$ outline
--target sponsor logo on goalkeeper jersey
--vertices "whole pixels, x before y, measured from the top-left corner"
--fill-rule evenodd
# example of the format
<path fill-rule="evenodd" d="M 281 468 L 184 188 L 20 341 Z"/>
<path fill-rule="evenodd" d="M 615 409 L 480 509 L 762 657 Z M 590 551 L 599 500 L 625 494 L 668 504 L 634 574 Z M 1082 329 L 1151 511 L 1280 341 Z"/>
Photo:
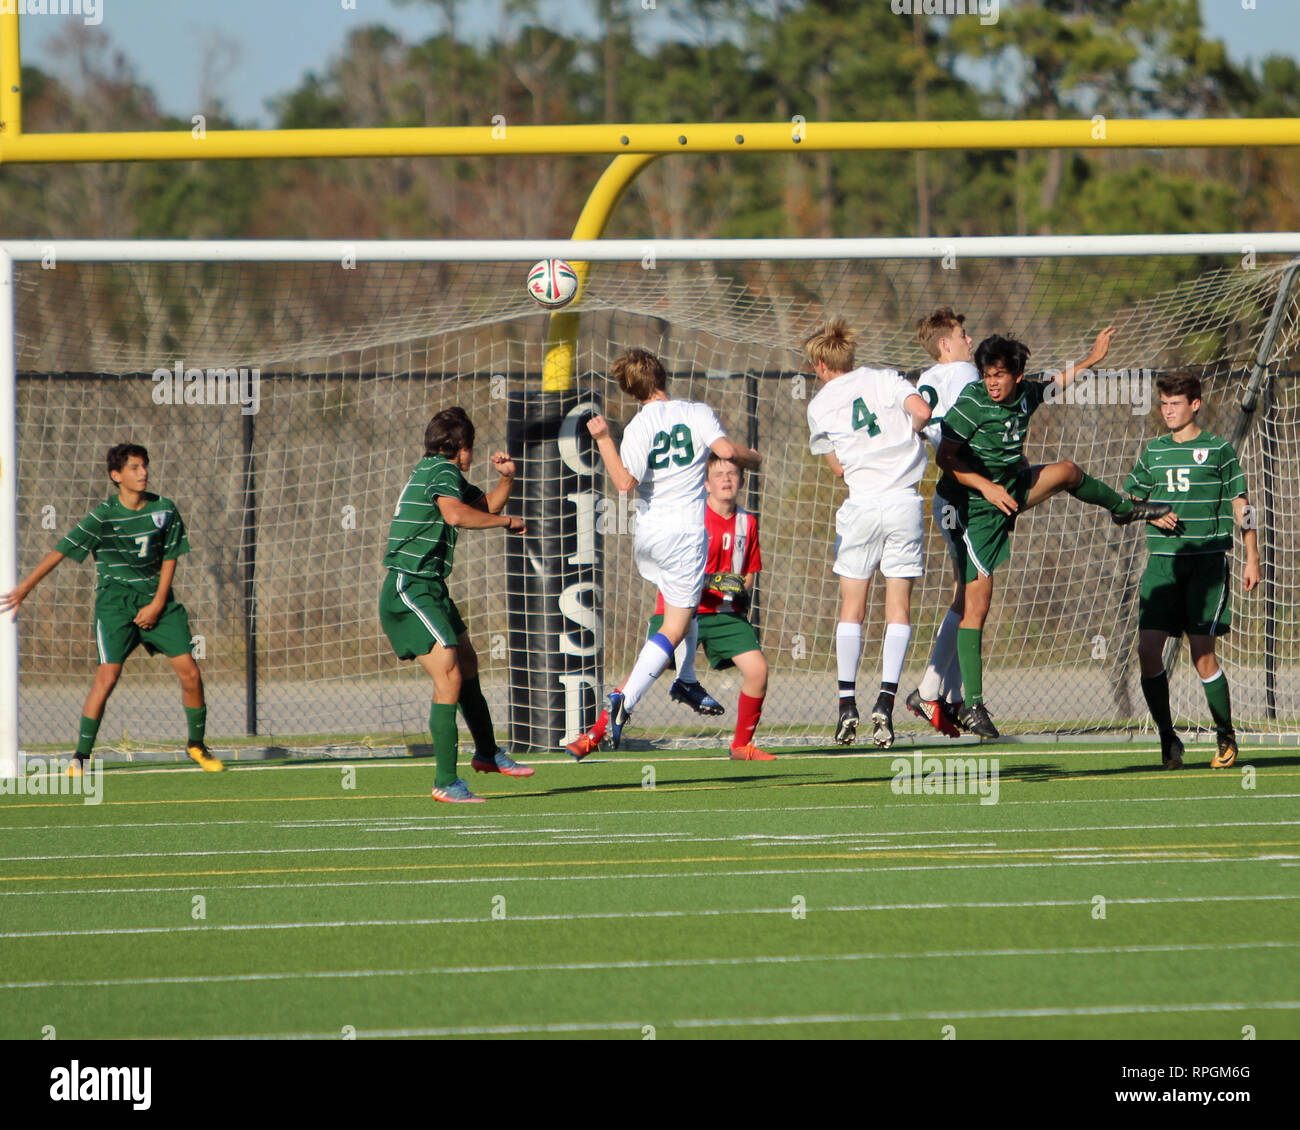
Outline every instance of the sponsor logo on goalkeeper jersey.
<path fill-rule="evenodd" d="M 1058 381 L 1049 382 L 1044 389 L 1044 404 L 1063 404 L 1075 406 L 1094 406 L 1129 405 L 1133 415 L 1145 415 L 1151 407 L 1154 372 L 1150 369 L 1080 369 L 1069 385 L 1063 387 Z"/>
<path fill-rule="evenodd" d="M 0 0 L 0 15 L 13 15 L 25 16 L 42 15 L 59 16 L 74 15 L 82 17 L 84 24 L 97 27 L 103 20 L 103 0 Z"/>
<path fill-rule="evenodd" d="M 21 755 L 17 777 L 0 777 L 0 795 L 43 796 L 80 796 L 85 805 L 98 805 L 103 799 L 103 763 L 94 759 L 80 772 L 69 775 L 68 769 L 74 765 L 74 758 L 37 758 Z"/>
<path fill-rule="evenodd" d="M 157 405 L 178 406 L 208 405 L 239 406 L 242 415 L 255 415 L 260 407 L 260 368 L 187 368 L 184 360 L 177 360 L 172 368 L 161 367 L 153 371 L 152 401 Z"/>
<path fill-rule="evenodd" d="M 151 1105 L 151 1067 L 99 1067 L 84 1065 L 74 1058 L 67 1067 L 60 1066 L 52 1069 L 50 1074 L 51 1084 L 49 1092 L 51 1101 L 130 1102 L 134 1110 L 149 1110 Z"/>
<path fill-rule="evenodd" d="M 1000 764 L 997 758 L 953 757 L 924 757 L 919 751 L 910 757 L 896 757 L 891 763 L 891 789 L 895 795 L 978 795 L 980 805 L 993 805 L 999 801 Z"/>

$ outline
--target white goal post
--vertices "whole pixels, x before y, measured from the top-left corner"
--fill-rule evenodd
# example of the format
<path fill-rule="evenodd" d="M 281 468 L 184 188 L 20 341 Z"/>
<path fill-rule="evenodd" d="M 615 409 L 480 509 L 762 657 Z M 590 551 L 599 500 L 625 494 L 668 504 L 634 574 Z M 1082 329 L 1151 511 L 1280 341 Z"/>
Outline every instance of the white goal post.
<path fill-rule="evenodd" d="M 858 361 L 914 373 L 929 363 L 913 337 L 915 320 L 940 304 L 966 311 L 974 337 L 1007 332 L 1026 339 L 1040 368 L 1078 359 L 1100 325 L 1119 325 L 1112 362 L 1126 375 L 1189 367 L 1207 381 L 1210 426 L 1247 445 L 1242 461 L 1261 509 L 1296 513 L 1299 408 L 1289 368 L 1300 330 L 1289 260 L 1300 255 L 1300 234 L 914 239 L 495 241 L 0 241 L 0 591 L 8 591 L 106 490 L 103 450 L 130 437 L 152 449 L 159 491 L 178 500 L 196 546 L 176 579 L 205 646 L 211 734 L 284 745 L 309 737 L 383 748 L 420 732 L 418 686 L 386 651 L 373 610 L 389 512 L 431 413 L 462 402 L 480 427 L 475 473 L 508 437 L 529 435 L 529 412 L 553 413 L 518 504 L 543 517 L 540 539 L 517 549 L 462 539 L 452 592 L 469 612 L 498 729 L 530 748 L 549 748 L 591 711 L 644 629 L 649 589 L 631 569 L 630 521 L 573 427 L 593 407 L 625 420 L 633 407 L 607 380 L 608 362 L 629 344 L 660 352 L 680 393 L 714 403 L 735 435 L 755 441 L 767 459 L 745 502 L 760 515 L 765 568 L 755 613 L 774 662 L 764 725 L 789 741 L 819 740 L 835 685 L 826 668 L 836 600 L 829 564 L 837 489 L 808 454 L 799 340 L 823 318 L 844 314 L 859 332 Z M 1073 731 L 1144 726 L 1131 659 L 1140 536 L 1115 533 L 1061 499 L 1023 521 L 989 658 L 992 692 L 1027 729 Z M 20 625 L 0 617 L 0 776 L 19 773 L 19 750 L 69 743 L 94 659 L 87 637 L 94 569 L 65 565 L 26 601 Z M 1265 594 L 1240 619 L 1227 662 L 1246 729 L 1281 735 L 1300 726 L 1295 595 L 1300 563 L 1295 536 L 1279 521 L 1266 537 Z M 1141 440 L 1159 434 L 1146 383 L 1142 406 L 1099 384 L 1093 401 L 1068 404 L 1030 437 L 1119 487 Z M 522 290 L 527 266 L 546 257 L 588 263 L 572 390 L 553 403 L 539 393 L 549 321 Z M 108 707 L 127 707 L 100 738 L 141 748 L 177 727 L 174 684 L 132 672 Z M 927 542 L 927 581 L 916 590 L 909 673 L 922 667 L 951 582 L 937 537 Z M 259 404 L 180 400 L 186 372 L 259 374 Z M 651 702 L 643 736 L 707 741 L 695 718 Z M 1189 686 L 1173 694 L 1180 727 L 1205 714 Z M 859 678 L 874 678 L 869 644 Z M 176 399 L 160 394 L 174 367 Z M 138 704 L 162 697 L 145 721 Z"/>

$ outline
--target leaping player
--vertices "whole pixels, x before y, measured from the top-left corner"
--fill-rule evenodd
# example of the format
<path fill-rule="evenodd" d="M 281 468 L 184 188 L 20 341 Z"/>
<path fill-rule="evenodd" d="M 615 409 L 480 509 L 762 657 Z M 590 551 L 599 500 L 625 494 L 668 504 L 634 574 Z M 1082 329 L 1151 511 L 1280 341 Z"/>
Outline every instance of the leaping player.
<path fill-rule="evenodd" d="M 596 415 L 587 423 L 612 481 L 621 494 L 637 489 L 640 503 L 634 538 L 634 560 L 641 575 L 659 589 L 663 603 L 663 623 L 642 649 L 630 674 L 618 689 L 609 694 L 607 711 L 611 744 L 618 749 L 624 727 L 639 701 L 665 668 L 691 624 L 704 586 L 708 546 L 705 522 L 705 460 L 711 452 L 741 468 L 758 469 L 759 454 L 728 439 L 711 407 L 701 402 L 671 399 L 666 392 L 667 374 L 659 359 L 643 349 L 630 349 L 616 360 L 611 371 L 620 388 L 642 405 L 625 430 L 621 452 L 610 435 L 605 417 Z"/>
<path fill-rule="evenodd" d="M 823 326 L 803 342 L 804 352 L 823 386 L 807 406 L 811 453 L 824 456 L 833 473 L 847 484 L 850 495 L 837 512 L 834 571 L 840 578 L 841 610 L 835 636 L 840 706 L 835 741 L 846 746 L 855 740 L 859 721 L 855 692 L 869 585 L 877 567 L 885 579 L 886 627 L 882 650 L 882 679 L 871 717 L 875 745 L 888 749 L 894 742 L 892 711 L 910 637 L 910 599 L 913 580 L 923 574 L 923 503 L 915 487 L 926 469 L 926 454 L 919 434 L 932 412 L 916 388 L 894 370 L 855 368 L 854 336 L 841 318 Z"/>
<path fill-rule="evenodd" d="M 756 517 L 735 502 L 745 479 L 741 466 L 710 451 L 707 460 L 705 524 L 708 536 L 707 577 L 697 610 L 698 637 L 714 670 L 736 666 L 743 678 L 730 754 L 732 760 L 775 760 L 774 756 L 753 745 L 753 736 L 760 718 L 767 686 L 768 666 L 756 634 L 746 615 L 757 574 L 762 568 Z M 596 749 L 605 735 L 609 720 L 609 710 L 603 710 L 594 726 L 565 748 L 579 760 Z M 665 615 L 664 597 L 660 593 L 649 630 L 650 638 L 660 631 Z M 679 676 L 693 674 L 693 647 L 687 637 L 685 662 L 679 660 Z"/>

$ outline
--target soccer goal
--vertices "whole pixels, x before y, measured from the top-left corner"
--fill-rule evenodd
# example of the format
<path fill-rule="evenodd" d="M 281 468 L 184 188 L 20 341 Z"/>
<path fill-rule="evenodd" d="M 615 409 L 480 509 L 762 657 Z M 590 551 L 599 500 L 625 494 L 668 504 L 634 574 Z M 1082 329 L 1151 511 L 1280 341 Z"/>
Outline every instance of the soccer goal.
<path fill-rule="evenodd" d="M 189 609 L 209 703 L 209 741 L 217 746 L 399 750 L 427 739 L 428 677 L 393 658 L 376 612 L 391 507 L 421 449 L 424 424 L 440 407 L 462 404 L 479 430 L 472 481 L 488 479 L 487 456 L 504 447 L 522 462 L 513 509 L 531 523 L 527 537 L 490 533 L 462 538 L 450 587 L 471 628 L 494 717 L 520 748 L 554 748 L 591 721 L 606 683 L 631 665 L 655 597 L 631 562 L 635 508 L 608 486 L 581 421 L 593 410 L 625 422 L 636 408 L 607 378 L 610 361 L 627 346 L 645 346 L 665 358 L 673 394 L 711 402 L 731 433 L 764 453 L 763 471 L 748 478 L 743 504 L 758 515 L 764 567 L 752 611 L 772 670 L 761 735 L 765 745 L 826 740 L 835 719 L 833 517 L 844 491 L 809 449 L 805 412 L 816 381 L 804 372 L 798 344 L 826 316 L 843 315 L 859 332 L 858 362 L 916 374 L 930 363 L 912 333 L 916 319 L 941 304 L 965 313 L 971 335 L 1013 334 L 1031 346 L 1031 372 L 1080 359 L 1101 326 L 1117 326 L 1107 369 L 1078 380 L 1067 399 L 1035 415 L 1028 455 L 1071 459 L 1118 487 L 1146 441 L 1161 432 L 1153 380 L 1176 367 L 1198 373 L 1207 391 L 1202 424 L 1237 443 L 1258 519 L 1265 580 L 1253 595 L 1233 589 L 1233 630 L 1222 649 L 1240 730 L 1276 735 L 1300 730 L 1299 547 L 1300 407 L 1294 366 L 1300 322 L 1296 235 L 1029 239 L 474 243 L 4 243 L 0 314 L 0 589 L 11 588 L 110 488 L 103 464 L 107 447 L 131 439 L 151 451 L 151 488 L 178 501 L 193 551 L 180 562 L 174 589 Z M 1004 733 L 1117 731 L 1146 725 L 1135 655 L 1137 583 L 1146 557 L 1140 530 L 1114 528 L 1103 513 L 1062 496 L 1021 519 L 985 635 L 986 687 Z M 27 599 L 18 626 L 0 627 L 0 753 L 70 744 L 94 665 L 92 566 L 67 563 Z M 165 750 L 183 734 L 174 676 L 141 652 L 129 662 L 100 729 L 101 745 L 132 757 Z M 701 657 L 701 676 L 729 717 L 702 720 L 655 689 L 642 705 L 629 739 L 723 744 L 739 684 L 735 672 L 710 672 Z M 915 685 L 951 595 L 951 569 L 927 514 L 927 573 L 914 594 L 914 630 L 902 692 Z M 555 324 L 523 291 L 528 266 L 547 256 L 587 263 L 570 347 L 557 347 Z M 1206 713 L 1193 669 L 1171 652 L 1174 720 L 1191 729 Z M 876 591 L 859 680 L 872 690 L 883 614 Z"/>

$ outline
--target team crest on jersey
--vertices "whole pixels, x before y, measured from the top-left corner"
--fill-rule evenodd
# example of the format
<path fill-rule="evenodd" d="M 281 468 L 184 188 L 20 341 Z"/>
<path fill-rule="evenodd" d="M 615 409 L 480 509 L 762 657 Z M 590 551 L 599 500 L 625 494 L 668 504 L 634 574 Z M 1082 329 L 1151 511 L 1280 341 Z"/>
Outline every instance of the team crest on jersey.
<path fill-rule="evenodd" d="M 161 530 L 166 526 L 168 518 L 168 513 L 164 511 L 151 513 L 151 517 L 156 527 Z"/>
<path fill-rule="evenodd" d="M 1209 448 L 1198 448 L 1193 450 L 1193 456 L 1195 463 L 1199 465 L 1205 463 L 1208 457 L 1209 452 Z"/>

